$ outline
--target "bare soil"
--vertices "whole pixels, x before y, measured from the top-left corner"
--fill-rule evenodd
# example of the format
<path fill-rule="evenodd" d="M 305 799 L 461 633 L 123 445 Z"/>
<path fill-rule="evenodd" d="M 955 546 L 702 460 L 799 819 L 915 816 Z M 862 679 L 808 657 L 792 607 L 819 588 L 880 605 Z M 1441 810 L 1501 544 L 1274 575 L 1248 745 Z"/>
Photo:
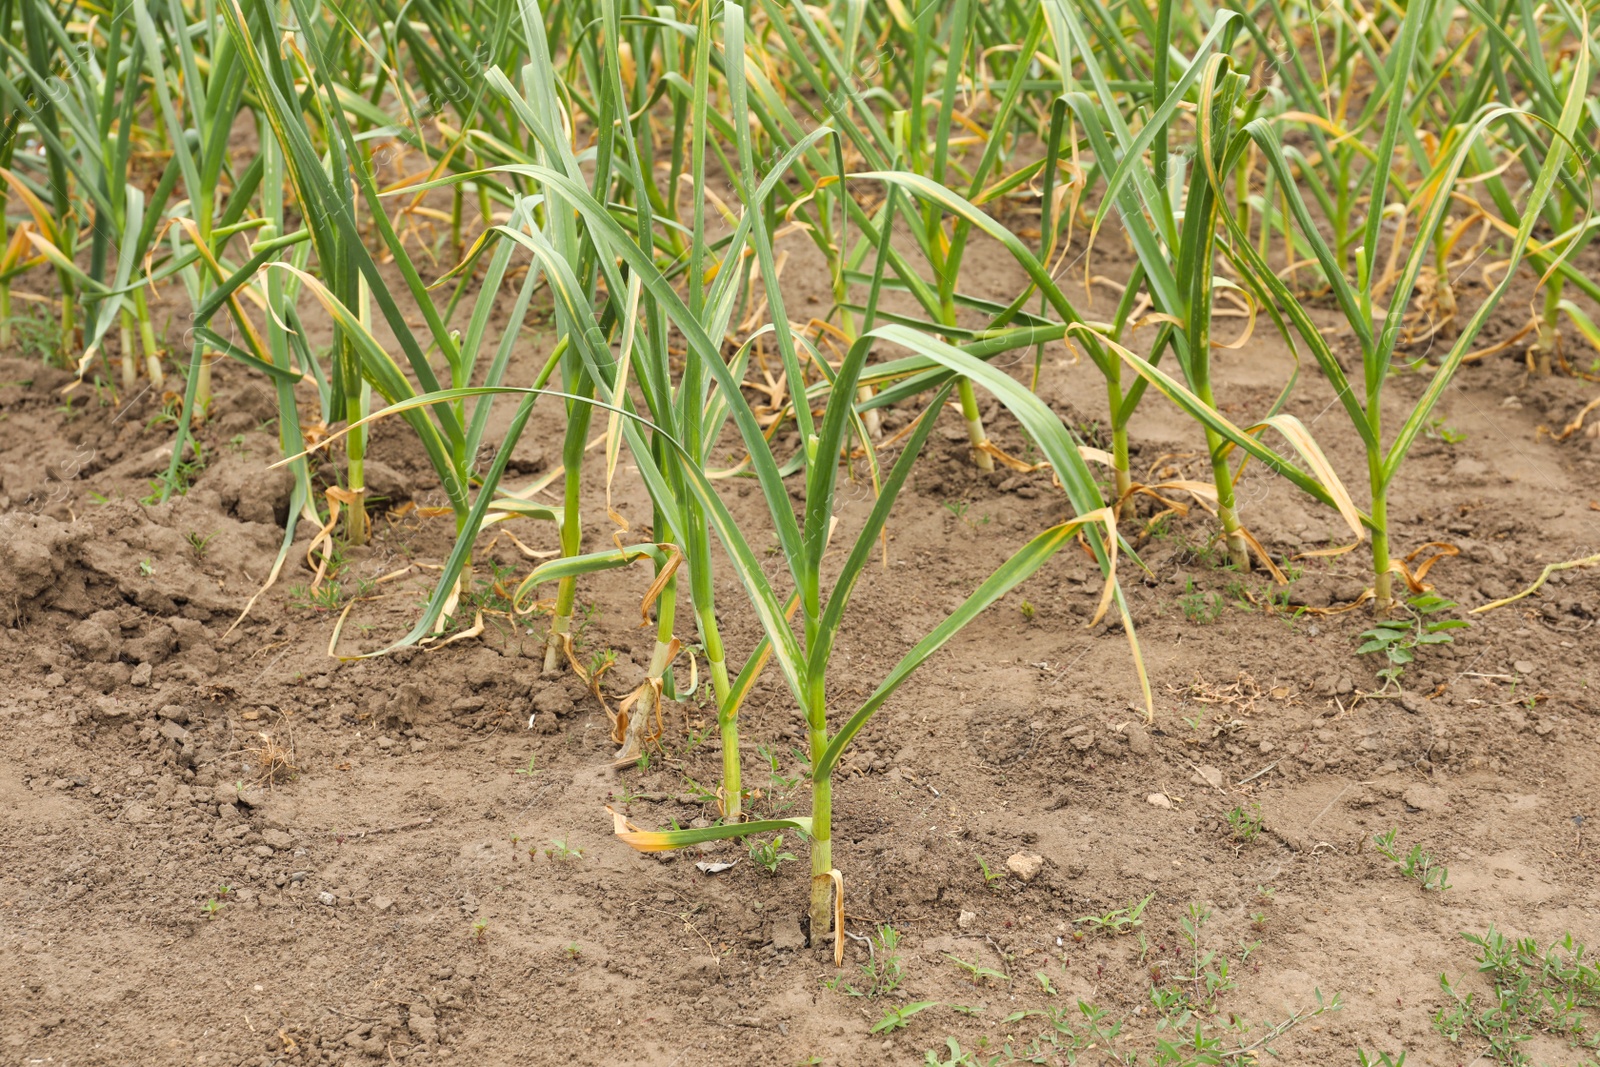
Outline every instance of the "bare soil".
<path fill-rule="evenodd" d="M 648 827 L 711 817 L 718 758 L 711 707 L 680 703 L 650 768 L 612 772 L 606 713 L 572 676 L 540 677 L 541 624 L 488 613 L 481 638 L 348 663 L 328 654 L 337 613 L 308 597 L 304 522 L 283 577 L 237 628 L 231 625 L 273 564 L 288 506 L 268 390 L 235 368 L 217 367 L 218 402 L 201 437 L 207 465 L 185 497 L 143 504 L 173 438 L 153 396 L 103 405 L 84 387 L 63 410 L 64 374 L 8 357 L 0 372 L 0 1064 L 550 1063 L 688 1065 L 917 1063 L 948 1040 L 1069 1063 L 1048 1012 L 1086 1002 L 1128 1022 L 1119 1049 L 1155 1048 L 1150 990 L 1191 964 L 1180 924 L 1192 903 L 1211 908 L 1202 943 L 1233 961 L 1217 1019 L 1262 1028 L 1335 993 L 1345 1005 L 1278 1038 L 1283 1063 L 1355 1063 L 1355 1049 L 1409 1051 L 1411 1065 L 1474 1063 L 1483 1042 L 1450 1043 L 1433 1030 L 1442 972 L 1483 993 L 1463 932 L 1600 941 L 1600 850 L 1592 839 L 1600 782 L 1600 568 L 1563 573 L 1538 596 L 1475 619 L 1451 646 L 1430 650 L 1382 697 L 1373 659 L 1354 655 L 1369 609 L 1327 614 L 1364 588 L 1365 554 L 1305 558 L 1285 599 L 1263 577 L 1220 570 L 1206 515 L 1173 516 L 1137 546 L 1149 573 L 1123 572 L 1158 703 L 1146 726 L 1123 633 L 1087 626 L 1101 581 L 1084 554 L 1068 551 L 929 664 L 861 735 L 836 786 L 836 848 L 852 935 L 886 922 L 900 932 L 904 985 L 886 999 L 829 990 L 831 955 L 804 940 L 805 862 L 765 872 L 737 844 L 645 857 L 613 841 L 607 803 Z M 1438 413 L 1462 441 L 1421 440 L 1394 493 L 1396 549 L 1438 540 L 1458 548 L 1428 578 L 1464 610 L 1525 587 L 1545 564 L 1600 552 L 1600 438 L 1549 438 L 1600 386 L 1570 378 L 1530 381 L 1514 351 L 1464 368 Z M 1047 473 L 982 475 L 968 463 L 960 421 L 946 415 L 892 520 L 887 562 L 864 579 L 837 656 L 836 707 L 856 700 L 1023 539 L 1066 516 Z M 348 551 L 341 589 L 365 594 L 343 626 L 338 652 L 371 651 L 406 631 L 450 542 L 450 520 L 420 511 L 443 498 L 397 420 L 371 446 L 388 504 L 371 547 Z M 744 711 L 745 772 L 757 812 L 806 809 L 797 713 L 778 680 L 766 678 Z M 643 676 L 654 633 L 638 626 L 645 571 L 617 571 L 582 584 L 584 655 L 616 654 L 608 685 L 623 693 Z M 1280 558 L 1341 543 L 1339 519 L 1253 465 L 1240 483 L 1246 524 Z M 1270 403 L 1291 369 L 1288 354 L 1262 336 L 1219 358 L 1220 393 L 1242 418 Z M 1201 477 L 1203 441 L 1154 395 L 1133 425 L 1139 471 Z M 1290 403 L 1355 487 L 1365 464 L 1327 385 L 1308 367 Z M 1040 394 L 1092 440 L 1105 396 L 1093 367 L 1048 349 Z M 1449 890 L 1427 893 L 1374 851 L 1372 837 L 1393 827 L 1449 866 Z M 536 415 L 514 465 L 519 485 L 558 458 L 561 420 L 553 407 Z M 718 589 L 733 656 L 754 646 L 757 628 L 732 583 Z M 1074 922 L 1154 895 L 1135 934 L 1113 936 Z M 504 536 L 478 554 L 478 577 L 532 566 Z M 870 498 L 859 467 L 839 511 L 845 530 L 862 521 Z M 870 1033 L 888 1006 L 935 1000 L 897 1033 Z M 759 529 L 762 502 L 747 483 L 727 490 L 735 516 Z M 1537 1035 L 1526 1051 L 1541 1063 L 1580 1062 L 1563 1041 Z M 624 472 L 618 503 L 638 526 L 650 515 L 641 487 Z M 1426 380 L 1404 373 L 1390 385 L 1394 426 Z M 1261 833 L 1235 841 L 1225 813 L 1259 806 Z M 844 981 L 862 990 L 867 945 L 849 940 Z M 990 430 L 1009 452 L 1026 451 L 1014 424 L 991 409 Z M 586 516 L 586 543 L 608 544 L 612 527 L 597 505 Z M 530 332 L 518 365 L 538 367 L 553 338 Z M 975 985 L 950 956 L 999 973 Z M 555 547 L 547 530 L 518 532 L 535 550 Z"/>

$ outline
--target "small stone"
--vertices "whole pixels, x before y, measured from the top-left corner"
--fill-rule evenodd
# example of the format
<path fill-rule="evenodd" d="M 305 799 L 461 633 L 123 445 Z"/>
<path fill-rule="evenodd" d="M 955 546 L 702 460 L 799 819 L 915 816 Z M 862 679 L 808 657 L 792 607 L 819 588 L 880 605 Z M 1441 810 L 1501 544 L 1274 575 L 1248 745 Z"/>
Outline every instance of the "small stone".
<path fill-rule="evenodd" d="M 334 907 L 337 903 L 337 898 L 329 891 L 323 890 L 318 893 L 317 899 L 323 906 Z"/>
<path fill-rule="evenodd" d="M 266 802 L 267 796 L 264 790 L 259 787 L 234 780 L 235 781 L 219 782 L 213 788 L 213 796 L 218 805 L 240 805 L 253 808 L 258 807 Z"/>
<path fill-rule="evenodd" d="M 775 950 L 788 951 L 799 951 L 804 945 L 804 936 L 797 921 L 793 919 L 785 919 L 777 922 L 773 928 L 772 939 L 772 946 Z"/>
<path fill-rule="evenodd" d="M 1209 786 L 1221 790 L 1223 778 L 1221 771 L 1214 767 L 1207 765 L 1196 768 L 1197 772 L 1190 780 L 1196 784 Z"/>
<path fill-rule="evenodd" d="M 1448 802 L 1448 795 L 1444 789 L 1434 786 L 1418 783 L 1407 788 L 1403 794 L 1403 800 L 1409 807 L 1426 812 L 1439 811 L 1446 807 Z"/>
<path fill-rule="evenodd" d="M 436 1041 L 438 1036 L 437 1021 L 431 1008 L 425 1003 L 417 1003 L 409 1006 L 407 1026 L 413 1036 L 419 1041 L 425 1044 L 430 1044 Z"/>
<path fill-rule="evenodd" d="M 977 917 L 975 912 L 963 910 L 959 913 L 957 923 L 958 927 L 962 929 L 969 929 L 976 923 Z"/>
<path fill-rule="evenodd" d="M 1531 675 L 1536 669 L 1536 664 L 1530 661 L 1524 660 L 1514 661 L 1513 668 L 1518 675 Z"/>
<path fill-rule="evenodd" d="M 1158 792 L 1147 795 L 1147 802 L 1151 805 L 1158 808 L 1169 810 L 1172 808 L 1171 800 L 1163 793 Z"/>
<path fill-rule="evenodd" d="M 1258 750 L 1264 754 L 1269 754 L 1277 747 L 1269 740 L 1264 740 L 1259 743 Z"/>
<path fill-rule="evenodd" d="M 1036 854 L 1028 853 L 1016 853 L 1009 857 L 1006 862 L 1007 869 L 1025 883 L 1030 883 L 1037 878 L 1042 870 L 1044 862 L 1042 857 Z"/>
<path fill-rule="evenodd" d="M 137 687 L 144 687 L 150 683 L 153 673 L 153 668 L 150 663 L 146 662 L 140 664 L 134 668 L 130 677 L 130 685 Z"/>

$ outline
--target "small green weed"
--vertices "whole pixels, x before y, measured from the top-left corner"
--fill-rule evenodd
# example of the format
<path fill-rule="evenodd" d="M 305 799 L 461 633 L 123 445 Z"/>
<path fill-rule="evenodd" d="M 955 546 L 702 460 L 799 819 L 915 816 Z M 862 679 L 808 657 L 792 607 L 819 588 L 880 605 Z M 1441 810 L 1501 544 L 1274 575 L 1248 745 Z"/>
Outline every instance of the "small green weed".
<path fill-rule="evenodd" d="M 783 863 L 795 861 L 797 856 L 789 852 L 783 851 L 783 835 L 776 835 L 769 841 L 756 840 L 750 845 L 749 855 L 753 861 L 775 876 Z"/>
<path fill-rule="evenodd" d="M 1073 921 L 1092 931 L 1121 935 L 1132 933 L 1143 924 L 1143 914 L 1157 894 L 1152 892 L 1144 898 L 1121 909 L 1116 909 L 1100 915 L 1090 915 L 1081 917 Z"/>
<path fill-rule="evenodd" d="M 1002 972 L 963 959 L 950 953 L 942 954 L 959 968 L 967 979 L 975 985 L 980 985 L 986 982 L 1010 982 L 1010 977 Z"/>
<path fill-rule="evenodd" d="M 555 839 L 544 851 L 547 858 L 553 861 L 569 861 L 581 859 L 584 853 L 583 849 L 570 845 L 566 839 Z"/>
<path fill-rule="evenodd" d="M 218 536 L 215 532 L 203 538 L 197 533 L 192 531 L 186 534 L 186 541 L 196 559 L 204 560 L 209 552 L 209 544 Z"/>
<path fill-rule="evenodd" d="M 1462 937 L 1476 948 L 1477 969 L 1493 984 L 1493 993 L 1485 998 L 1474 992 L 1463 992 L 1443 974 L 1439 985 L 1451 1002 L 1434 1016 L 1434 1029 L 1456 1044 L 1469 1034 L 1489 1044 L 1483 1055 L 1498 1063 L 1520 1067 L 1534 1062 L 1521 1048 L 1537 1033 L 1565 1039 L 1573 1049 L 1585 1049 L 1592 1063 L 1600 1042 L 1593 1013 L 1600 1005 L 1600 970 L 1586 955 L 1586 947 L 1568 933 L 1558 942 L 1545 949 L 1533 938 L 1510 940 L 1491 925 L 1483 936 L 1463 933 Z"/>
<path fill-rule="evenodd" d="M 1233 840 L 1242 844 L 1252 843 L 1259 835 L 1264 824 L 1259 804 L 1251 804 L 1248 808 L 1242 805 L 1235 807 L 1227 812 L 1226 819 L 1231 829 L 1231 835 Z"/>
<path fill-rule="evenodd" d="M 824 985 L 831 990 L 852 997 L 874 997 L 885 996 L 897 990 L 904 981 L 905 963 L 900 951 L 900 933 L 889 924 L 880 924 L 868 938 L 869 960 L 859 968 L 865 981 L 863 987 L 859 989 L 844 981 L 842 977 L 825 980 Z"/>
<path fill-rule="evenodd" d="M 1185 594 L 1178 598 L 1178 606 L 1188 621 L 1202 625 L 1214 622 L 1222 615 L 1226 602 L 1221 595 L 1197 590 L 1192 579 L 1188 579 Z"/>
<path fill-rule="evenodd" d="M 881 1019 L 872 1026 L 871 1032 L 875 1034 L 897 1031 L 906 1027 L 911 1017 L 924 1010 L 938 1006 L 938 1002 L 930 1001 L 916 1001 L 900 1007 L 888 1009 Z"/>
<path fill-rule="evenodd" d="M 1402 617 L 1384 620 L 1360 635 L 1366 640 L 1357 650 L 1357 656 L 1383 651 L 1389 665 L 1376 673 L 1386 689 L 1397 682 L 1405 667 L 1415 659 L 1417 649 L 1426 646 L 1452 643 L 1451 630 L 1469 627 L 1469 622 L 1454 618 L 1433 619 L 1429 617 L 1456 607 L 1455 603 L 1431 593 L 1423 593 L 1406 600 L 1406 614 Z"/>
<path fill-rule="evenodd" d="M 1395 844 L 1398 828 L 1391 828 L 1387 833 L 1375 836 L 1374 843 L 1380 853 L 1398 867 L 1403 876 L 1416 880 L 1424 890 L 1434 890 L 1442 892 L 1448 888 L 1448 869 L 1431 854 L 1423 850 L 1421 844 L 1415 844 L 1403 857 Z"/>
<path fill-rule="evenodd" d="M 224 884 L 218 886 L 213 894 L 202 906 L 202 910 L 207 918 L 215 918 L 220 911 L 226 906 L 226 899 L 233 891 L 231 886 Z"/>

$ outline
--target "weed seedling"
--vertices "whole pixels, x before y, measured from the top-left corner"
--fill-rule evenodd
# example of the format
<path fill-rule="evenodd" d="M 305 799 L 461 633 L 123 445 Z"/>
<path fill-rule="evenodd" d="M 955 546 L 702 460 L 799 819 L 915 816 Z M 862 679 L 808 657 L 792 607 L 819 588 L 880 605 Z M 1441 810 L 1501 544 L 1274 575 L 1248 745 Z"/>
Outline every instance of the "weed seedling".
<path fill-rule="evenodd" d="M 204 560 L 209 552 L 209 545 L 218 535 L 214 533 L 203 538 L 197 533 L 192 531 L 186 534 L 186 540 L 196 559 Z"/>
<path fill-rule="evenodd" d="M 155 568 L 153 562 L 147 558 L 140 561 L 139 566 L 140 575 L 147 578 L 154 574 Z"/>
<path fill-rule="evenodd" d="M 1155 893 L 1151 893 L 1142 900 L 1135 903 L 1130 903 L 1127 907 L 1110 911 L 1101 915 L 1090 915 L 1077 918 L 1074 922 L 1085 926 L 1092 931 L 1122 935 L 1134 932 L 1139 927 L 1143 925 L 1142 915 L 1155 897 Z"/>
<path fill-rule="evenodd" d="M 928 1001 L 918 1001 L 896 1008 L 890 1008 L 877 1023 L 870 1028 L 873 1034 L 892 1032 L 905 1028 L 912 1016 L 926 1009 L 938 1006 L 938 1002 Z"/>
<path fill-rule="evenodd" d="M 1200 591 L 1195 589 L 1193 579 L 1188 579 L 1186 587 L 1186 592 L 1178 598 L 1178 604 L 1187 621 L 1199 624 L 1208 624 L 1217 620 L 1225 607 L 1225 599 L 1219 594 Z"/>
<path fill-rule="evenodd" d="M 1357 1049 L 1358 1067 L 1404 1067 L 1406 1060 L 1406 1054 L 1403 1050 L 1396 1058 L 1387 1053 L 1368 1054 L 1365 1050 Z"/>
<path fill-rule="evenodd" d="M 488 924 L 488 920 L 484 918 L 479 918 L 471 925 L 471 935 L 473 942 L 482 944 L 486 939 Z"/>
<path fill-rule="evenodd" d="M 769 841 L 753 840 L 749 852 L 750 858 L 765 869 L 772 875 L 776 875 L 781 864 L 793 861 L 797 858 L 794 854 L 782 851 L 783 841 L 782 835 L 776 835 Z"/>
<path fill-rule="evenodd" d="M 824 983 L 830 990 L 854 997 L 873 997 L 886 996 L 899 988 L 904 979 L 905 964 L 899 949 L 899 933 L 890 924 L 880 924 L 868 938 L 869 960 L 859 968 L 865 980 L 864 988 L 857 989 L 840 978 L 827 979 Z"/>
<path fill-rule="evenodd" d="M 1426 436 L 1450 445 L 1459 443 L 1467 439 L 1467 434 L 1445 424 L 1444 418 L 1435 418 L 1429 422 L 1424 432 Z"/>
<path fill-rule="evenodd" d="M 202 906 L 202 911 L 208 919 L 213 918 L 226 906 L 225 899 L 232 891 L 231 886 L 224 884 L 218 886 L 213 894 Z"/>
<path fill-rule="evenodd" d="M 1398 828 L 1392 828 L 1385 834 L 1375 836 L 1374 843 L 1380 853 L 1398 867 L 1403 876 L 1416 880 L 1424 890 L 1434 890 L 1442 892 L 1448 888 L 1448 869 L 1431 854 L 1423 850 L 1420 844 L 1414 844 L 1403 858 L 1395 844 Z"/>
<path fill-rule="evenodd" d="M 992 982 L 1000 981 L 1009 982 L 1011 977 L 1001 972 L 963 959 L 950 953 L 944 953 L 945 957 L 958 967 L 969 981 L 975 985 L 980 985 L 987 981 Z"/>
<path fill-rule="evenodd" d="M 555 839 L 544 851 L 547 858 L 553 861 L 568 861 L 581 859 L 583 855 L 583 849 L 571 846 L 565 839 Z"/>
<path fill-rule="evenodd" d="M 1242 844 L 1249 844 L 1259 836 L 1263 823 L 1260 806 L 1252 803 L 1248 808 L 1243 805 L 1237 806 L 1227 812 L 1226 818 L 1231 830 L 1232 839 Z"/>
<path fill-rule="evenodd" d="M 993 885 L 1004 880 L 1007 876 L 1007 871 L 991 868 L 981 855 L 977 855 L 976 858 L 986 885 Z"/>
<path fill-rule="evenodd" d="M 1593 1063 L 1592 1053 L 1600 1044 L 1593 1028 L 1592 1012 L 1600 1006 L 1600 972 L 1586 955 L 1586 946 L 1568 934 L 1547 949 L 1531 938 L 1510 940 L 1491 925 L 1483 936 L 1462 933 L 1462 937 L 1477 948 L 1476 968 L 1492 982 L 1493 994 L 1487 997 L 1461 990 L 1444 975 L 1440 976 L 1441 988 L 1451 1002 L 1434 1016 L 1434 1029 L 1456 1044 L 1468 1035 L 1489 1044 L 1479 1057 L 1516 1067 L 1533 1063 L 1522 1047 L 1536 1034 L 1548 1034 L 1591 1054 L 1578 1062 Z"/>
<path fill-rule="evenodd" d="M 291 605 L 300 609 L 319 613 L 337 610 L 343 604 L 343 592 L 339 582 L 330 580 L 323 582 L 314 590 L 304 585 L 291 586 L 289 590 L 289 600 Z"/>
<path fill-rule="evenodd" d="M 1427 618 L 1455 607 L 1455 603 L 1431 593 L 1423 593 L 1406 601 L 1406 614 L 1402 617 L 1384 620 L 1360 635 L 1366 640 L 1357 650 L 1357 656 L 1382 651 L 1390 665 L 1376 672 L 1386 690 L 1397 682 L 1405 667 L 1415 659 L 1417 649 L 1424 646 L 1452 643 L 1453 638 L 1449 631 L 1470 626 L 1466 621 L 1452 618 L 1434 619 Z"/>
<path fill-rule="evenodd" d="M 989 515 L 981 515 L 977 518 L 968 518 L 968 512 L 973 506 L 967 501 L 946 501 L 943 508 L 956 517 L 958 522 L 964 523 L 972 530 L 978 530 L 979 526 L 989 526 Z"/>

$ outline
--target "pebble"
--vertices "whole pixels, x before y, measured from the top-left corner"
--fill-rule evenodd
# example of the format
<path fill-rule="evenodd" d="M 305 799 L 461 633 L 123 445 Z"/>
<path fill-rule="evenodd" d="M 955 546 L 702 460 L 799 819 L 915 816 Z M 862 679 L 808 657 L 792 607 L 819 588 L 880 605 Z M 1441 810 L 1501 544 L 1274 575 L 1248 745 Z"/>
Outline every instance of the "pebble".
<path fill-rule="evenodd" d="M 1028 853 L 1016 853 L 1009 857 L 1006 862 L 1007 869 L 1025 883 L 1030 883 L 1041 873 L 1044 861 L 1042 857 L 1036 854 Z"/>
<path fill-rule="evenodd" d="M 337 899 L 332 892 L 324 890 L 318 893 L 317 899 L 322 905 L 332 907 L 336 905 Z"/>
<path fill-rule="evenodd" d="M 1403 794 L 1403 800 L 1409 807 L 1426 812 L 1439 811 L 1446 807 L 1448 800 L 1448 794 L 1443 788 L 1418 783 L 1408 787 Z"/>
<path fill-rule="evenodd" d="M 1536 664 L 1530 661 L 1524 660 L 1514 661 L 1513 668 L 1518 675 L 1531 675 L 1536 669 Z"/>
<path fill-rule="evenodd" d="M 957 923 L 958 927 L 962 929 L 969 929 L 976 923 L 977 917 L 975 912 L 963 910 L 959 913 Z"/>
<path fill-rule="evenodd" d="M 776 950 L 797 951 L 804 946 L 804 936 L 797 921 L 793 919 L 779 920 L 773 928 L 772 941 L 772 947 Z"/>
<path fill-rule="evenodd" d="M 1164 793 L 1157 792 L 1147 795 L 1147 802 L 1151 805 L 1158 808 L 1169 810 L 1173 807 L 1171 801 Z"/>

